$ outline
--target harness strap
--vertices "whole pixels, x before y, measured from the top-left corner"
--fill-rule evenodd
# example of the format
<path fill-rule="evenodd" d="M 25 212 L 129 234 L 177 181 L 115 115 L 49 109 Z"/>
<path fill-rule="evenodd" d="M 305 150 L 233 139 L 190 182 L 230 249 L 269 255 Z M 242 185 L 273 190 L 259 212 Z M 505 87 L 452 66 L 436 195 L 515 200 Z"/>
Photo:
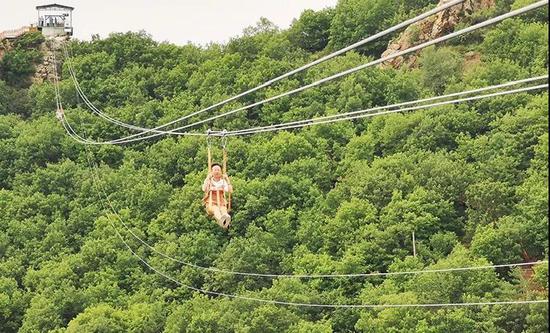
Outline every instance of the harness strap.
<path fill-rule="evenodd" d="M 222 144 L 223 150 L 223 165 L 222 171 L 225 176 L 227 172 L 227 156 L 226 141 L 226 137 L 224 137 L 223 139 L 222 137 L 223 146 Z M 228 192 L 228 198 L 226 201 L 225 194 L 225 190 L 224 192 L 224 199 L 226 202 L 226 208 L 228 212 L 231 211 L 231 192 Z"/>
<path fill-rule="evenodd" d="M 210 136 L 208 135 L 207 138 L 207 143 L 208 163 L 208 171 L 207 169 L 208 175 L 211 171 L 212 165 L 212 156 L 211 147 Z M 209 180 L 208 189 L 209 194 L 208 195 L 208 205 L 211 206 L 212 206 L 212 197 L 211 184 L 211 180 Z M 209 134 L 210 131 L 209 129 L 208 133 Z"/>
<path fill-rule="evenodd" d="M 222 140 L 223 159 L 222 166 L 222 175 L 227 175 L 227 152 L 226 148 L 227 142 L 227 137 L 225 136 L 226 130 L 223 131 Z M 212 168 L 212 159 L 211 142 L 210 138 L 211 130 L 207 130 L 207 147 L 208 169 L 208 173 L 210 173 Z M 208 186 L 208 192 L 203 199 L 204 201 L 208 196 L 208 205 L 212 207 L 213 201 L 212 179 L 209 179 Z M 228 193 L 228 199 L 226 200 L 225 192 L 222 188 L 223 201 L 224 200 L 227 211 L 231 211 L 231 192 Z M 220 191 L 216 189 L 216 195 L 217 203 L 219 206 L 221 202 Z"/>

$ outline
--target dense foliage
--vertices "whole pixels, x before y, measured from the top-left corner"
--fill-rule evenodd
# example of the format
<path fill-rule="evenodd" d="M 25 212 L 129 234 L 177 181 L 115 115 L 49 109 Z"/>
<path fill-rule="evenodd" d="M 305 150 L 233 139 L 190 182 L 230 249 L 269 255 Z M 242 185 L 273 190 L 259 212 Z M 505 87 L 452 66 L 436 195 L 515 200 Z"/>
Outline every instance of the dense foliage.
<path fill-rule="evenodd" d="M 330 309 L 280 306 L 199 294 L 148 269 L 121 241 L 113 226 L 138 256 L 182 284 L 213 291 L 288 302 L 354 304 L 453 303 L 466 302 L 545 299 L 548 291 L 548 267 L 362 278 L 314 279 L 255 278 L 201 271 L 158 255 L 154 250 L 193 264 L 243 272 L 299 274 L 364 273 L 513 263 L 548 259 L 548 93 L 527 93 L 413 112 L 312 127 L 302 130 L 236 138 L 229 141 L 229 170 L 235 186 L 233 228 L 226 234 L 204 215 L 199 187 L 206 173 L 205 139 L 195 137 L 161 138 L 124 146 L 85 147 L 72 140 L 55 118 L 54 86 L 50 83 L 27 85 L 37 54 L 37 36 L 27 36 L 0 61 L 0 332 L 438 332 L 547 332 L 547 304 L 440 308 Z M 125 122 L 150 127 L 185 115 L 243 91 L 425 10 L 434 1 L 374 0 L 341 0 L 335 8 L 305 13 L 284 31 L 264 19 L 225 45 L 181 46 L 155 42 L 145 33 L 116 33 L 105 39 L 71 43 L 72 63 L 85 93 L 98 108 Z M 370 68 L 320 87 L 218 120 L 197 129 L 234 129 L 350 111 L 505 82 L 548 72 L 547 12 L 506 21 L 460 42 L 423 50 L 416 68 Z M 387 40 L 337 58 L 209 113 L 214 114 L 274 95 L 369 61 L 383 51 Z M 131 133 L 101 120 L 89 111 L 75 92 L 65 61 L 60 89 L 67 117 L 81 135 L 100 141 Z M 527 1 L 498 1 L 500 11 Z M 127 232 L 122 223 L 153 247 L 147 247 Z M 412 231 L 416 238 L 416 256 L 412 256 Z"/>

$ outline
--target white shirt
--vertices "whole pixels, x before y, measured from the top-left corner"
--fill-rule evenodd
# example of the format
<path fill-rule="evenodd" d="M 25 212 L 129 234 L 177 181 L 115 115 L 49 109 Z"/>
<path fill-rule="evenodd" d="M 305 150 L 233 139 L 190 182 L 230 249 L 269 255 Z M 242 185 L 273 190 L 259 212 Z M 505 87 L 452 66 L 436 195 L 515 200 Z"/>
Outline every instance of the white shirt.
<path fill-rule="evenodd" d="M 229 187 L 227 182 L 222 178 L 221 177 L 219 181 L 215 181 L 212 177 L 210 180 L 210 189 L 211 191 L 224 190 L 222 191 L 227 192 L 229 191 Z M 204 192 L 205 191 L 207 190 L 208 182 L 208 178 L 203 184 L 202 188 Z"/>

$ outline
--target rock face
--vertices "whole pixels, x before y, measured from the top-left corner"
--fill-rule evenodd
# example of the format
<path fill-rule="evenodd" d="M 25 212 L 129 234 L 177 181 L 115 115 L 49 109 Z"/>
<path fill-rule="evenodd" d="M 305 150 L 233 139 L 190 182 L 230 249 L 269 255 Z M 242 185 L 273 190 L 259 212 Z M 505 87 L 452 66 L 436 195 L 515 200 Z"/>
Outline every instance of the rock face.
<path fill-rule="evenodd" d="M 57 72 L 60 73 L 62 62 L 58 52 L 61 50 L 61 45 L 69 38 L 64 36 L 64 37 L 49 38 L 46 42 L 42 43 L 39 48 L 43 55 L 43 62 L 35 65 L 35 73 L 32 79 L 32 83 L 42 83 L 46 81 L 54 82 L 55 74 L 54 64 L 57 57 Z M 5 53 L 13 49 L 13 42 L 7 39 L 2 40 L 4 41 L 0 41 L 0 59 L 1 61 Z M 54 51 L 56 56 L 54 58 Z"/>
<path fill-rule="evenodd" d="M 0 61 L 2 60 L 5 53 L 11 49 L 11 43 L 9 42 L 10 41 L 5 39 L 1 41 L 0 42 Z"/>
<path fill-rule="evenodd" d="M 436 38 L 440 37 L 453 31 L 456 26 L 460 21 L 474 12 L 494 7 L 496 0 L 467 0 L 462 3 L 452 7 L 437 14 L 427 18 L 408 27 L 396 40 L 391 42 L 382 57 L 390 55 L 397 52 Z M 402 57 L 398 57 L 384 63 L 382 67 L 389 67 L 398 68 L 404 65 L 413 66 L 417 63 L 417 56 L 413 54 Z M 438 6 L 440 6 L 452 0 L 441 0 Z"/>
<path fill-rule="evenodd" d="M 43 54 L 43 62 L 37 65 L 34 77 L 32 79 L 33 83 L 41 83 L 47 81 L 53 82 L 55 79 L 55 72 L 60 73 L 61 69 L 61 63 L 59 53 L 60 48 L 61 50 L 61 45 L 66 39 L 66 37 L 58 37 L 54 38 L 50 38 L 40 46 L 40 50 Z M 53 68 L 55 64 L 57 64 L 57 68 Z"/>

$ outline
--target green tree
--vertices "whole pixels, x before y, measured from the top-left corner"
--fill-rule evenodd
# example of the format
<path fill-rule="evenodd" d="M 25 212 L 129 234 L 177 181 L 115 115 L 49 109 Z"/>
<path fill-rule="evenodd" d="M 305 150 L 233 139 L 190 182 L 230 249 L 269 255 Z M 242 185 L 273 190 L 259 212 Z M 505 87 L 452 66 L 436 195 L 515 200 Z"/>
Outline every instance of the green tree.
<path fill-rule="evenodd" d="M 546 264 L 523 269 L 496 269 L 350 278 L 300 279 L 243 276 L 199 269 L 193 265 L 246 272 L 285 274 L 341 274 L 441 269 L 548 259 L 548 93 L 535 91 L 422 110 L 319 125 L 288 131 L 232 137 L 228 140 L 229 173 L 235 187 L 232 204 L 233 227 L 225 233 L 205 213 L 201 201 L 207 154 L 204 136 L 161 137 L 127 145 L 85 147 L 73 141 L 55 119 L 54 84 L 37 82 L 27 87 L 42 44 L 41 34 L 31 34 L 14 43 L 8 52 L 4 40 L 0 91 L 0 332 L 116 331 L 145 332 L 473 332 L 539 332 L 547 329 L 547 304 L 434 308 L 328 309 L 313 307 L 290 307 L 198 293 L 188 287 L 266 300 L 314 304 L 395 304 L 467 302 L 543 299 L 548 289 Z M 70 57 L 64 61 L 59 90 L 67 118 L 78 134 L 95 140 L 117 138 L 134 132 L 104 121 L 86 108 L 73 85 L 67 66 L 72 65 L 86 95 L 99 109 L 125 122 L 150 128 L 194 112 L 256 86 L 334 50 L 360 40 L 426 10 L 434 1 L 344 0 L 333 9 L 307 11 L 286 30 L 262 19 L 225 44 L 179 46 L 155 41 L 145 32 L 113 34 L 104 39 L 94 36 L 91 41 L 70 41 Z M 232 130 L 326 116 L 498 84 L 547 72 L 547 25 L 542 10 L 503 23 L 449 46 L 424 50 L 416 68 L 372 68 L 187 130 L 200 134 L 208 128 Z M 368 62 L 381 54 L 389 41 L 387 37 L 202 114 L 177 123 L 184 126 L 287 91 Z M 502 0 L 492 9 L 468 16 L 461 24 L 465 26 L 527 3 L 523 0 Z M 211 138 L 215 161 L 222 159 L 218 138 Z"/>
<path fill-rule="evenodd" d="M 462 70 L 463 60 L 457 52 L 450 48 L 446 47 L 440 48 L 431 47 L 423 50 L 419 58 L 420 68 L 421 68 L 424 85 L 437 94 L 443 93 L 448 85 L 457 81 L 460 77 Z"/>
<path fill-rule="evenodd" d="M 392 8 L 398 7 L 400 1 L 392 1 L 391 3 L 375 0 L 346 0 L 344 1 L 339 1 L 335 9 L 334 17 L 332 20 L 330 30 L 330 45 L 331 49 L 340 49 L 385 29 L 390 26 L 394 18 L 395 12 Z M 387 44 L 387 39 L 382 39 L 366 47 L 366 52 L 373 55 L 377 54 L 382 52 Z"/>
<path fill-rule="evenodd" d="M 24 311 L 28 306 L 29 301 L 28 296 L 22 290 L 18 288 L 17 282 L 13 279 L 5 277 L 1 277 L 0 280 L 0 325 L 5 332 L 16 332 L 21 325 L 23 317 Z"/>
<path fill-rule="evenodd" d="M 522 66 L 530 69 L 531 73 L 542 73 L 548 66 L 548 45 L 544 41 L 548 40 L 548 25 L 541 23 L 527 23 L 523 22 L 519 19 L 512 19 L 502 23 L 495 29 L 487 33 L 481 46 L 485 56 L 492 58 L 497 58 L 508 59 L 517 62 Z"/>
<path fill-rule="evenodd" d="M 11 85 L 23 87 L 24 86 L 28 86 L 30 81 L 30 75 L 34 74 L 35 68 L 35 64 L 42 60 L 42 53 L 34 49 L 28 50 L 16 48 L 5 53 L 0 62 L 0 73 L 2 78 Z"/>
<path fill-rule="evenodd" d="M 67 332 L 80 332 L 84 331 L 93 332 L 116 332 L 129 331 L 128 323 L 124 319 L 124 315 L 121 311 L 114 309 L 108 305 L 104 304 L 88 308 L 83 312 L 70 322 L 67 328 Z"/>
<path fill-rule="evenodd" d="M 334 13 L 334 9 L 328 8 L 320 11 L 306 10 L 300 15 L 298 20 L 294 21 L 289 31 L 289 38 L 292 43 L 310 52 L 315 52 L 323 50 L 329 41 L 329 29 Z"/>

